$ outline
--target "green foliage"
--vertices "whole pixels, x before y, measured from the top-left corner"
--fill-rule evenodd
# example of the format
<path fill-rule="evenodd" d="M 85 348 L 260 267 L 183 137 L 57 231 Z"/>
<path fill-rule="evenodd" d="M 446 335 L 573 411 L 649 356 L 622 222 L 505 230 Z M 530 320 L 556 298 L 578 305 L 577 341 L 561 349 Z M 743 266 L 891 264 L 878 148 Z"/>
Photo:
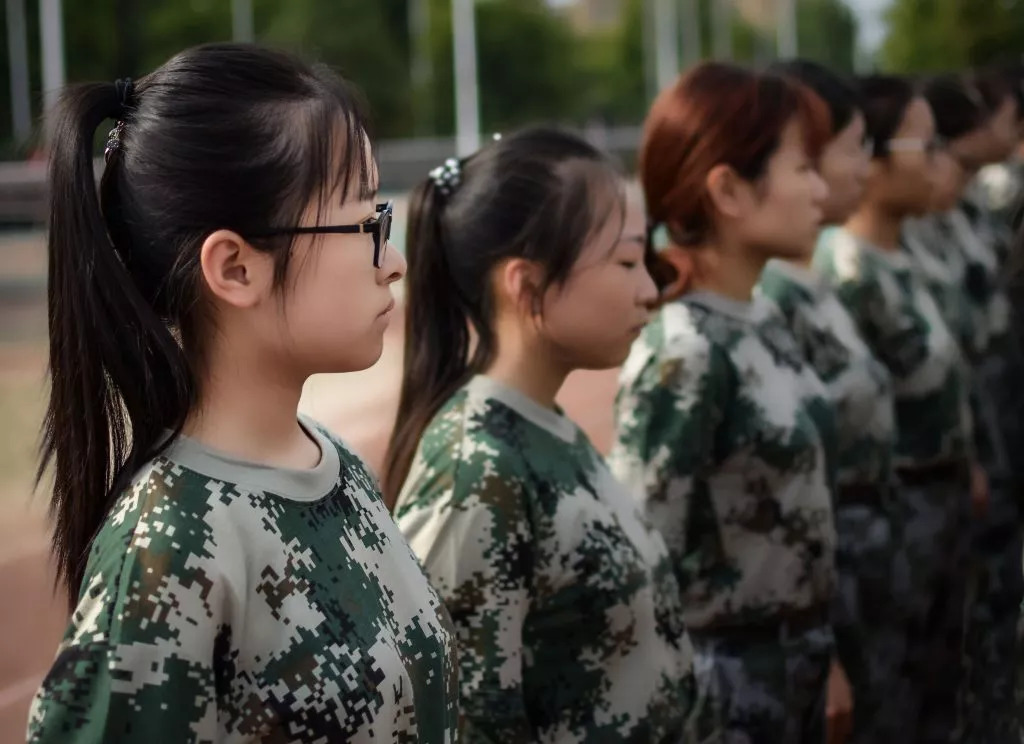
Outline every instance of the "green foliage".
<path fill-rule="evenodd" d="M 852 73 L 856 50 L 857 33 L 858 27 L 856 18 L 848 6 L 835 0 L 801 0 L 797 7 L 798 44 L 801 56 L 817 61 L 841 72 Z"/>
<path fill-rule="evenodd" d="M 1019 58 L 1024 50 L 1024 2 L 1020 0 L 894 0 L 888 13 L 889 33 L 882 49 L 881 61 L 887 70 L 902 72 L 929 72 L 956 69 Z"/>
<path fill-rule="evenodd" d="M 642 119 L 651 96 L 649 51 L 645 49 L 645 0 L 622 0 L 622 21 L 611 28 L 581 31 L 545 0 L 477 0 L 478 63 L 482 128 L 486 131 L 506 130 L 535 120 L 580 125 L 597 118 L 611 124 L 634 124 Z M 342 72 L 363 90 L 373 115 L 375 134 L 382 138 L 450 134 L 454 129 L 450 0 L 253 0 L 256 39 L 324 61 Z M 232 31 L 230 0 L 63 0 L 67 76 L 69 80 L 111 80 L 125 76 L 140 77 L 183 48 L 199 43 L 229 39 Z M 851 66 L 856 28 L 852 15 L 840 0 L 799 0 L 799 40 L 803 54 L 846 70 Z M 774 37 L 734 17 L 732 33 L 735 58 L 742 62 L 761 62 L 774 53 Z M 38 115 L 40 102 L 38 0 L 26 0 L 33 104 Z M 4 144 L 10 133 L 9 79 L 5 32 L 0 37 L 0 151 L 11 152 Z M 698 0 L 702 56 L 711 55 L 711 0 Z M 416 35 L 409 27 L 414 5 L 428 8 L 426 35 Z M 986 38 L 998 38 L 1008 21 L 987 25 Z M 959 0 L 962 5 L 1004 3 L 1008 0 Z M 909 0 L 909 4 L 935 4 L 941 0 Z"/>
<path fill-rule="evenodd" d="M 396 5 L 395 0 L 367 2 L 363 0 L 289 0 L 288 4 L 274 0 L 257 0 L 254 10 L 257 35 L 260 41 L 297 51 L 308 57 L 324 61 L 357 84 L 366 96 L 373 119 L 375 136 L 392 137 L 403 135 L 412 119 L 408 22 L 403 2 Z"/>

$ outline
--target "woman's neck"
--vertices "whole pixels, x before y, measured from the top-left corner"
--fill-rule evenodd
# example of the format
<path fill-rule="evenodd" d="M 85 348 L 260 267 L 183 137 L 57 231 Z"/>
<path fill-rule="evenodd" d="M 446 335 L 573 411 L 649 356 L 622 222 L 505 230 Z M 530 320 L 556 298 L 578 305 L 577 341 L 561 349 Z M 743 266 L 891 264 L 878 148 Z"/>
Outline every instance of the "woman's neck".
<path fill-rule="evenodd" d="M 522 393 L 544 407 L 554 408 L 557 395 L 572 368 L 554 358 L 552 350 L 542 345 L 534 338 L 529 339 L 515 327 L 502 328 L 500 322 L 496 331 L 498 350 L 492 362 L 484 372 L 489 377 Z"/>
<path fill-rule="evenodd" d="M 241 349 L 221 348 L 212 351 L 208 358 L 207 371 L 200 386 L 199 401 L 187 419 L 184 434 L 211 448 L 240 459 L 271 466 L 301 469 L 314 467 L 320 460 L 319 447 L 302 428 L 297 419 L 297 411 L 304 381 L 301 377 L 273 369 L 273 365 L 255 358 Z"/>
<path fill-rule="evenodd" d="M 694 274 L 690 286 L 691 291 L 709 291 L 742 302 L 750 301 L 767 260 L 755 256 L 756 252 L 751 246 L 729 245 L 718 243 L 708 243 L 695 249 L 693 254 Z"/>
<path fill-rule="evenodd" d="M 893 251 L 899 250 L 901 230 L 903 218 L 888 211 L 877 205 L 865 203 L 846 221 L 844 228 L 852 234 L 884 250 Z"/>

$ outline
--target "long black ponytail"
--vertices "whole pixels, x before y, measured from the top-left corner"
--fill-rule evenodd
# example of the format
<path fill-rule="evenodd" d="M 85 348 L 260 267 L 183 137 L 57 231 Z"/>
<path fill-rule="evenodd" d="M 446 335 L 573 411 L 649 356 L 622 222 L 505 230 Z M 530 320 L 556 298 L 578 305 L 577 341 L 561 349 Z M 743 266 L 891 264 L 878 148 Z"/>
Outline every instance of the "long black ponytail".
<path fill-rule="evenodd" d="M 545 281 L 538 291 L 565 280 L 590 233 L 623 204 L 622 182 L 615 167 L 601 152 L 576 135 L 554 129 L 539 128 L 522 131 L 489 145 L 463 161 L 450 161 L 435 175 L 421 183 L 410 196 L 406 250 L 407 261 L 404 360 L 398 412 L 385 461 L 383 484 L 386 503 L 393 508 L 410 468 L 422 433 L 445 401 L 473 375 L 485 371 L 497 352 L 489 274 L 500 261 L 515 256 L 537 261 L 545 270 Z"/>
<path fill-rule="evenodd" d="M 195 394 L 195 383 L 180 346 L 139 292 L 111 242 L 95 188 L 92 152 L 97 127 L 108 119 L 119 118 L 121 103 L 115 85 L 89 84 L 71 89 L 60 101 L 51 138 L 49 236 L 49 341 L 50 399 L 44 422 L 40 475 L 52 461 L 55 471 L 51 508 L 55 523 L 53 548 L 59 572 L 74 595 L 86 566 L 82 555 L 110 506 L 113 483 L 126 463 L 140 463 L 143 453 L 155 445 L 166 426 L 179 431 Z"/>

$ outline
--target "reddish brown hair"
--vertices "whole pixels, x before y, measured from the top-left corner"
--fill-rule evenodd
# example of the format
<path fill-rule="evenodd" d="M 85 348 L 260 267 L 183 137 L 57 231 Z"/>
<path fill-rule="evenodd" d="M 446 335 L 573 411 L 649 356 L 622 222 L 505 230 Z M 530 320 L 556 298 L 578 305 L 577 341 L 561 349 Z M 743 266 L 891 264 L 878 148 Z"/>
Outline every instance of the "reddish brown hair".
<path fill-rule="evenodd" d="M 762 176 L 773 153 L 777 150 L 783 130 L 795 116 L 800 122 L 809 153 L 816 158 L 831 136 L 830 117 L 824 102 L 802 84 L 777 75 L 757 73 L 732 65 L 711 62 L 698 65 L 657 97 L 646 120 L 639 158 L 640 177 L 645 194 L 649 218 L 655 224 L 665 224 L 674 242 L 686 246 L 702 241 L 711 227 L 712 209 L 705 186 L 708 173 L 717 165 L 730 165 L 742 178 L 753 181 Z"/>

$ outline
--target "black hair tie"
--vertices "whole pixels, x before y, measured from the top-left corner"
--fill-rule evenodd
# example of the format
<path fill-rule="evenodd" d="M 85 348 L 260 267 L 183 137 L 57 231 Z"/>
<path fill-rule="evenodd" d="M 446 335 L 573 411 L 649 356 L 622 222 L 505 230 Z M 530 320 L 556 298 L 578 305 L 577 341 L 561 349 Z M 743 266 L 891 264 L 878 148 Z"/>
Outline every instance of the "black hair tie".
<path fill-rule="evenodd" d="M 135 91 L 134 84 L 131 78 L 117 79 L 114 83 L 118 100 L 119 111 L 116 119 L 123 120 L 126 118 L 129 111 L 134 105 L 134 99 Z"/>
<path fill-rule="evenodd" d="M 130 77 L 116 80 L 114 84 L 118 101 L 118 110 L 116 116 L 112 117 L 116 122 L 115 126 L 108 134 L 104 150 L 104 160 L 108 163 L 114 153 L 122 148 L 122 137 L 127 117 L 135 103 L 134 94 L 134 84 Z"/>

